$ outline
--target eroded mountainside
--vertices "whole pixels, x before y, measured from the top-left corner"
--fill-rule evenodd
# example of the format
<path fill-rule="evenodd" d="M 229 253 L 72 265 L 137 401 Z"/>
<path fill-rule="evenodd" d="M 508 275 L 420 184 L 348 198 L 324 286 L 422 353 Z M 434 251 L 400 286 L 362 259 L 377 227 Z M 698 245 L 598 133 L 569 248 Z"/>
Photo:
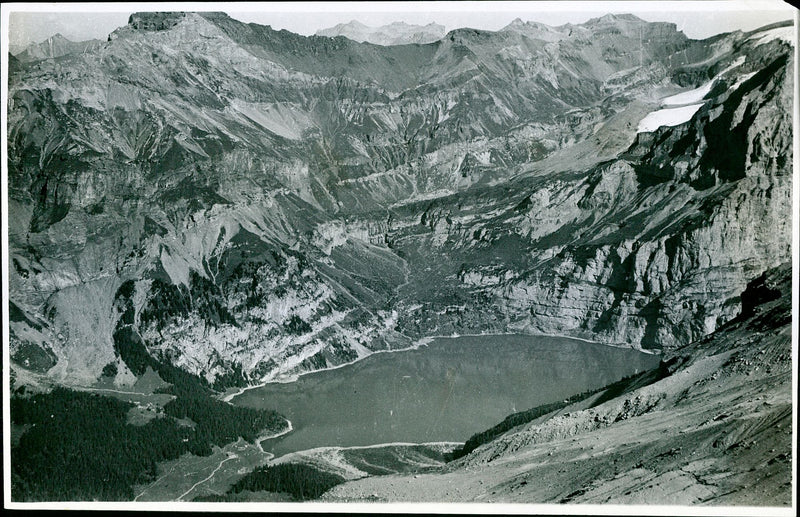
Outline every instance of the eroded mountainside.
<path fill-rule="evenodd" d="M 674 348 L 711 332 L 738 313 L 746 282 L 790 257 L 792 50 L 784 25 L 697 41 L 686 38 L 673 24 L 645 22 L 627 14 L 554 28 L 516 22 L 498 33 L 459 28 L 433 44 L 382 47 L 339 38 L 304 37 L 212 13 L 142 13 L 95 48 L 57 58 L 14 63 L 9 75 L 9 274 L 11 355 L 16 364 L 67 383 L 92 383 L 104 374 L 121 386 L 143 372 L 142 351 L 223 387 L 245 384 L 353 360 L 380 349 L 405 347 L 436 334 L 496 332 L 555 333 L 651 349 Z"/>

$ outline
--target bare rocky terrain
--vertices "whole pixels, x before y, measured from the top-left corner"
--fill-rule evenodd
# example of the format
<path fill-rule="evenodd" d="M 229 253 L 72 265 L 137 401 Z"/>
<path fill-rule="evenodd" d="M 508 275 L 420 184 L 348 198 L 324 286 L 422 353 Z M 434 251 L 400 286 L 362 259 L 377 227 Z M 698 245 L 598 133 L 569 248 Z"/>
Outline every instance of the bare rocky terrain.
<path fill-rule="evenodd" d="M 103 41 L 97 39 L 82 41 L 71 41 L 59 33 L 50 37 L 39 43 L 32 44 L 15 52 L 13 57 L 17 60 L 24 63 L 46 59 L 53 59 L 58 58 L 72 54 L 80 54 L 92 51 L 102 45 Z"/>

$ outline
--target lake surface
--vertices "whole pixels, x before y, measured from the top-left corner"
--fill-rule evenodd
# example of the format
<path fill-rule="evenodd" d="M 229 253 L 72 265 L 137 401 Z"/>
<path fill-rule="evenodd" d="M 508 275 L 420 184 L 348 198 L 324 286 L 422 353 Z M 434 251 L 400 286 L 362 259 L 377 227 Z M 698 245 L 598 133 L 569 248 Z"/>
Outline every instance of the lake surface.
<path fill-rule="evenodd" d="M 602 387 L 628 375 L 654 368 L 659 364 L 660 356 L 566 338 L 541 336 L 502 335 L 448 338 L 437 338 L 429 344 L 414 350 L 376 354 L 341 368 L 307 374 L 290 383 L 274 383 L 246 391 L 231 401 L 238 405 L 277 410 L 292 421 L 294 431 L 282 437 L 263 441 L 263 448 L 278 456 L 291 452 L 325 446 L 352 446 L 396 442 L 464 441 L 473 434 L 495 425 L 514 412 L 557 401 L 586 390 Z"/>

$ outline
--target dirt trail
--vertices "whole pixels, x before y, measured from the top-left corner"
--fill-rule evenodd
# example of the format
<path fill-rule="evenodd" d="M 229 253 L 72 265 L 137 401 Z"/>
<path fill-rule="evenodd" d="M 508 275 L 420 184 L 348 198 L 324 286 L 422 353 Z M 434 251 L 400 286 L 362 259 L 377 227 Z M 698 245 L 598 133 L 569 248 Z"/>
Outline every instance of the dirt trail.
<path fill-rule="evenodd" d="M 185 492 L 176 498 L 176 501 L 181 501 L 182 499 L 193 491 L 200 485 L 213 478 L 226 462 L 236 459 L 238 456 L 232 453 L 230 453 L 227 458 L 223 459 L 219 464 L 209 476 L 197 482 L 190 488 Z"/>

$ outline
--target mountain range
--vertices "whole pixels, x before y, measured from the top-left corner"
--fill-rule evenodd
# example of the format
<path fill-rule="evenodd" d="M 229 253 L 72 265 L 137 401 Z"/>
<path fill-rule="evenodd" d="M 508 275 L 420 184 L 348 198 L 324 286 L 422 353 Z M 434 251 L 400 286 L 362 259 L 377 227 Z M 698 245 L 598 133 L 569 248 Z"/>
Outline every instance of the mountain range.
<path fill-rule="evenodd" d="M 70 54 L 90 52 L 104 42 L 97 39 L 75 42 L 68 39 L 59 33 L 58 33 L 41 42 L 32 44 L 12 52 L 16 59 L 23 62 L 27 62 L 50 58 L 51 59 L 58 58 Z"/>
<path fill-rule="evenodd" d="M 66 381 L 92 382 L 109 362 L 125 370 L 114 339 L 124 285 L 132 282 L 136 316 L 132 326 L 150 351 L 210 380 L 236 372 L 236 383 L 248 383 L 352 360 L 376 350 L 406 347 L 427 335 L 507 331 L 556 333 L 649 349 L 671 348 L 703 336 L 738 313 L 740 291 L 753 276 L 789 258 L 791 140 L 789 46 L 771 35 L 733 33 L 701 42 L 688 39 L 671 24 L 610 15 L 575 26 L 564 40 L 535 39 L 522 30 L 490 32 L 459 28 L 433 44 L 379 47 L 338 38 L 304 37 L 212 13 L 139 14 L 92 51 L 28 63 L 10 77 L 9 160 L 12 356 L 20 361 L 35 355 L 39 370 Z M 691 119 L 637 134 L 638 121 L 661 110 L 666 96 L 702 87 L 709 92 L 691 100 Z"/>
<path fill-rule="evenodd" d="M 353 19 L 351 22 L 339 24 L 329 28 L 318 30 L 315 34 L 319 36 L 333 37 L 340 36 L 359 42 L 366 42 L 386 46 L 408 44 L 422 44 L 434 42 L 442 38 L 445 34 L 445 27 L 435 23 L 430 23 L 424 26 L 397 22 L 378 27 L 367 26 Z"/>

